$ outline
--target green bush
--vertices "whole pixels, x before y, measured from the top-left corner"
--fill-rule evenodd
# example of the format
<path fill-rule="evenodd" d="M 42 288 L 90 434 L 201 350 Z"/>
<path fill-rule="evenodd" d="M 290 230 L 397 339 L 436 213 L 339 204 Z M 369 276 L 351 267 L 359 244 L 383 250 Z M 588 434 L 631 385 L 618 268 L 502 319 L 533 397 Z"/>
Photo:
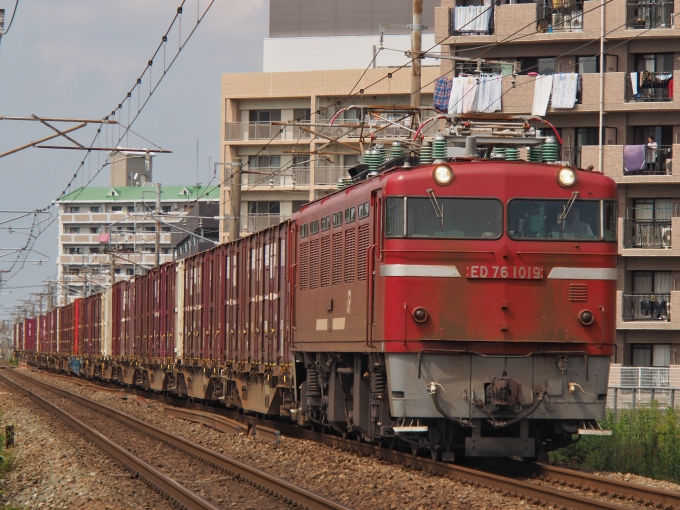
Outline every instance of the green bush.
<path fill-rule="evenodd" d="M 680 411 L 672 409 L 661 409 L 656 403 L 652 407 L 620 411 L 617 418 L 611 411 L 601 423 L 602 428 L 613 430 L 612 436 L 583 436 L 580 441 L 567 448 L 551 453 L 551 460 L 572 466 L 585 468 L 590 470 L 628 473 L 680 483 Z"/>

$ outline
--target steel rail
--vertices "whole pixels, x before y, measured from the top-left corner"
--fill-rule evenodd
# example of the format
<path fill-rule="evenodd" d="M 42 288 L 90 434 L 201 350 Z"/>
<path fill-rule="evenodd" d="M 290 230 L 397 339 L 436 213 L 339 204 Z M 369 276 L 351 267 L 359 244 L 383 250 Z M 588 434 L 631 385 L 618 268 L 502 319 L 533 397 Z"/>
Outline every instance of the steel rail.
<path fill-rule="evenodd" d="M 312 510 L 350 510 L 346 506 L 258 469 L 216 452 L 176 435 L 158 428 L 122 412 L 89 399 L 35 379 L 26 375 L 12 372 L 38 386 L 81 404 L 93 410 L 117 420 L 142 432 L 156 438 L 173 447 L 183 451 L 201 460 L 242 478 L 259 488 L 266 488 L 282 497 Z"/>
<path fill-rule="evenodd" d="M 539 479 L 547 482 L 560 483 L 584 491 L 598 492 L 602 494 L 607 494 L 614 498 L 619 498 L 623 497 L 634 500 L 638 503 L 665 509 L 672 508 L 680 508 L 680 494 L 676 492 L 629 482 L 622 481 L 592 474 L 543 464 L 537 464 L 530 467 L 530 472 Z"/>
<path fill-rule="evenodd" d="M 184 507 L 194 509 L 217 510 L 216 506 L 184 487 L 174 480 L 145 462 L 74 417 L 70 414 L 36 394 L 18 384 L 6 375 L 3 370 L 0 374 L 0 378 L 9 386 L 19 392 L 29 397 L 42 408 L 60 419 L 70 427 L 94 443 L 100 448 L 146 480 L 150 484 Z"/>
<path fill-rule="evenodd" d="M 185 400 L 132 387 L 126 387 L 125 392 L 146 396 L 178 407 L 206 412 L 224 416 L 249 425 L 275 427 L 284 435 L 315 441 L 346 450 L 377 457 L 384 460 L 430 471 L 451 478 L 465 480 L 465 470 L 474 473 L 485 473 L 472 469 L 419 457 L 403 452 L 382 448 L 373 444 L 349 440 L 284 423 L 246 415 L 224 408 L 194 403 Z M 680 494 L 664 489 L 626 482 L 578 471 L 540 464 L 528 467 L 522 464 L 522 469 L 547 482 L 565 482 L 564 485 L 580 490 L 618 498 L 624 497 L 639 504 L 649 506 L 650 502 L 658 508 L 668 509 L 673 508 L 680 509 Z M 600 499 L 589 499 L 593 504 L 590 508 L 623 508 L 615 505 L 608 507 L 606 502 Z M 67 379 L 78 380 L 73 376 L 61 376 L 49 372 L 41 371 L 47 375 Z M 120 385 L 99 380 L 96 385 L 115 387 Z M 510 492 L 521 495 L 515 486 Z M 515 485 L 518 481 L 510 476 L 509 480 Z M 569 492 L 559 491 L 569 496 Z M 578 505 L 576 508 L 587 508 Z"/>

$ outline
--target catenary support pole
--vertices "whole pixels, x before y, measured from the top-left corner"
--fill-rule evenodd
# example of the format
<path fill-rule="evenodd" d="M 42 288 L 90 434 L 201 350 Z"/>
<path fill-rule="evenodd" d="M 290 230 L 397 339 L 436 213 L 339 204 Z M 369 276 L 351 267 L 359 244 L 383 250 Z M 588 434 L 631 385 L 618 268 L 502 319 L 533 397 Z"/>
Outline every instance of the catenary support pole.
<path fill-rule="evenodd" d="M 422 46 L 422 18 L 423 4 L 422 0 L 413 0 L 413 24 L 411 28 L 411 55 L 412 63 L 411 98 L 411 106 L 417 107 L 421 107 L 421 66 L 420 57 Z"/>
<path fill-rule="evenodd" d="M 161 227 L 159 215 L 161 214 L 161 184 L 156 182 L 156 197 L 155 214 L 156 218 L 155 227 L 155 267 L 158 268 L 160 264 L 160 245 Z"/>
<path fill-rule="evenodd" d="M 241 184 L 242 170 L 242 163 L 240 159 L 235 159 L 231 164 L 231 188 L 230 192 L 231 214 L 229 237 L 229 241 L 234 241 L 240 237 Z"/>

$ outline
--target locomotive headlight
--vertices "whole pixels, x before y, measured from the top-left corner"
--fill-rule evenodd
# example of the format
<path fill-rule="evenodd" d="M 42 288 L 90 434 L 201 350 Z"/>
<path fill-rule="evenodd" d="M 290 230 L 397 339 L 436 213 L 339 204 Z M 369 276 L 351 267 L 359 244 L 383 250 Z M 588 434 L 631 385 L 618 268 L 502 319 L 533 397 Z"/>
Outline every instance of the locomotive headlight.
<path fill-rule="evenodd" d="M 454 176 L 452 168 L 448 165 L 444 164 L 440 164 L 435 167 L 433 171 L 433 178 L 436 183 L 440 185 L 447 185 L 451 183 Z"/>
<path fill-rule="evenodd" d="M 577 175 L 575 170 L 569 167 L 562 167 L 558 172 L 557 176 L 557 180 L 560 186 L 565 187 L 570 187 L 576 184 L 577 179 Z"/>

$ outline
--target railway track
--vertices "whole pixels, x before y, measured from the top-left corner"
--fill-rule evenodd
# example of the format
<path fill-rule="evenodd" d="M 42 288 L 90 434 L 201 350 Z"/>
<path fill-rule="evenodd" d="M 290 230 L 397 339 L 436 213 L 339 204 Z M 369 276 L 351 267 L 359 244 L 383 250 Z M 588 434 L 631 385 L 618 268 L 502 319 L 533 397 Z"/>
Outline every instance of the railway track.
<path fill-rule="evenodd" d="M 0 370 L 0 379 L 17 391 L 28 396 L 43 408 L 56 416 L 99 446 L 120 462 L 168 497 L 185 508 L 194 509 L 215 509 L 220 508 L 141 459 L 123 447 L 115 443 L 67 412 L 25 387 L 26 382 L 81 406 L 91 411 L 113 419 L 129 427 L 137 430 L 215 468 L 225 471 L 233 477 L 243 479 L 267 493 L 280 497 L 283 501 L 292 503 L 314 510 L 348 510 L 345 506 L 265 472 L 146 423 L 126 414 L 81 396 L 13 371 L 8 377 L 7 370 Z"/>
<path fill-rule="evenodd" d="M 376 445 L 325 434 L 283 423 L 245 415 L 222 408 L 217 408 L 130 387 L 125 390 L 130 393 L 156 399 L 175 406 L 210 412 L 252 425 L 274 427 L 286 435 L 315 441 L 339 448 L 424 470 L 450 478 L 490 489 L 505 495 L 523 498 L 533 503 L 553 505 L 558 508 L 591 509 L 601 508 L 616 509 L 640 507 L 673 510 L 680 510 L 680 495 L 668 490 L 615 480 L 607 477 L 541 464 L 528 466 L 518 461 L 509 470 L 517 470 L 517 475 L 507 476 L 459 465 L 436 461 L 404 452 L 380 447 Z M 109 383 L 101 383 L 101 387 L 116 387 Z M 50 372 L 42 372 L 51 376 Z M 36 379 L 26 377 L 32 381 Z"/>

